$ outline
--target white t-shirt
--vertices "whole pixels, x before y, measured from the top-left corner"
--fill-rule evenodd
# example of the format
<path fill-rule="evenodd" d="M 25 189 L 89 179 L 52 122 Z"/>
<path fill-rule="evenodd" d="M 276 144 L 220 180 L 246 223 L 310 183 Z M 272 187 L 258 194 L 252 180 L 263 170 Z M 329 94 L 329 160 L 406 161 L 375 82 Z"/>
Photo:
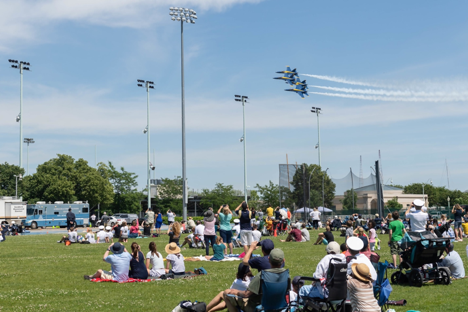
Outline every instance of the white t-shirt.
<path fill-rule="evenodd" d="M 146 259 L 150 259 L 150 263 L 151 263 L 153 269 L 163 269 L 164 267 L 164 263 L 162 255 L 158 252 L 157 253 L 158 256 L 157 256 L 150 251 L 149 251 L 146 256 Z"/>
<path fill-rule="evenodd" d="M 239 279 L 234 280 L 234 281 L 231 286 L 230 289 L 235 289 L 241 291 L 246 291 L 251 281 L 250 277 L 247 281 L 246 281 Z"/>
<path fill-rule="evenodd" d="M 367 256 L 363 254 L 358 254 L 356 257 L 356 259 L 352 259 L 348 264 L 348 270 L 347 274 L 350 275 L 352 274 L 352 270 L 351 268 L 353 263 L 362 263 L 366 264 L 369 268 L 372 280 L 375 281 L 376 281 L 377 277 L 377 274 L 374 267 Z M 314 276 L 315 278 L 315 273 Z"/>
<path fill-rule="evenodd" d="M 107 232 L 107 233 L 109 240 L 113 239 L 113 233 L 114 232 L 111 231 Z"/>
<path fill-rule="evenodd" d="M 411 231 L 419 232 L 426 231 L 426 227 L 428 216 L 428 214 L 421 211 L 416 210 L 415 212 L 411 212 L 406 215 L 406 217 L 410 220 L 411 226 Z"/>
<path fill-rule="evenodd" d="M 260 231 L 256 230 L 252 231 L 253 242 L 254 241 L 255 241 L 259 242 L 261 239 L 262 235 Z"/>
<path fill-rule="evenodd" d="M 173 213 L 167 213 L 168 222 L 174 222 L 174 220 L 175 214 Z"/>
<path fill-rule="evenodd" d="M 68 233 L 68 237 L 69 241 L 75 243 L 77 240 L 77 233 L 73 231 Z"/>
<path fill-rule="evenodd" d="M 122 236 L 128 237 L 128 226 L 125 226 L 120 228 L 121 232 L 121 236 L 124 235 Z"/>
<path fill-rule="evenodd" d="M 188 235 L 187 238 L 191 240 L 192 244 L 192 247 L 196 248 L 197 247 L 197 243 L 196 245 L 194 238 L 194 234 L 192 233 Z M 203 247 L 201 240 L 198 244 L 198 247 Z"/>
<path fill-rule="evenodd" d="M 94 234 L 92 233 L 87 233 L 86 235 L 86 239 L 88 242 L 93 244 L 96 243 Z"/>
<path fill-rule="evenodd" d="M 312 218 L 312 220 L 320 220 L 320 215 L 322 214 L 318 211 L 312 211 L 310 214 L 310 215 Z"/>
<path fill-rule="evenodd" d="M 107 232 L 103 231 L 99 231 L 97 234 L 97 240 L 98 238 L 97 242 L 100 243 L 104 243 L 106 242 L 105 238 L 108 237 L 107 234 Z"/>
<path fill-rule="evenodd" d="M 185 272 L 185 268 L 184 259 L 183 255 L 179 254 L 169 254 L 168 256 L 167 254 L 166 260 L 171 262 L 172 267 L 172 271 L 175 273 L 180 273 Z"/>
<path fill-rule="evenodd" d="M 235 235 L 234 238 L 238 238 L 240 233 L 240 225 L 239 224 L 235 225 L 232 229 L 235 231 Z"/>
<path fill-rule="evenodd" d="M 205 226 L 201 224 L 200 224 L 195 227 L 195 230 L 194 234 L 198 234 L 198 237 L 202 240 L 204 240 L 204 234 Z"/>

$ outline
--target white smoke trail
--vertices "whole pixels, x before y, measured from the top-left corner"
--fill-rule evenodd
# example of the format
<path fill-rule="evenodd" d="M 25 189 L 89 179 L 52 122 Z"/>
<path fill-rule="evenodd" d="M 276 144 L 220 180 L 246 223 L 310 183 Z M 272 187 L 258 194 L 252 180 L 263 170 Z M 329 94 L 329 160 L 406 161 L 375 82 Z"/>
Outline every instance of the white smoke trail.
<path fill-rule="evenodd" d="M 309 87 L 339 92 L 350 93 L 364 94 L 371 95 L 394 96 L 419 97 L 458 97 L 462 100 L 468 100 L 468 92 L 466 91 L 462 92 L 458 91 L 446 92 L 439 91 L 439 92 L 414 91 L 412 90 L 396 91 L 380 89 L 363 89 L 343 88 L 313 85 L 309 85 Z"/>
<path fill-rule="evenodd" d="M 457 97 L 450 96 L 438 97 L 401 97 L 389 96 L 367 95 L 355 94 L 339 93 L 317 92 L 310 92 L 308 93 L 327 96 L 334 97 L 349 98 L 365 100 L 380 101 L 406 102 L 446 102 L 461 101 L 465 101 L 468 99 L 464 97 L 455 96 Z"/>
<path fill-rule="evenodd" d="M 340 83 L 355 85 L 361 86 L 374 87 L 387 87 L 380 85 L 366 82 L 349 80 L 350 79 L 331 76 L 318 75 L 304 74 L 300 74 L 302 75 L 322 80 L 330 81 Z"/>

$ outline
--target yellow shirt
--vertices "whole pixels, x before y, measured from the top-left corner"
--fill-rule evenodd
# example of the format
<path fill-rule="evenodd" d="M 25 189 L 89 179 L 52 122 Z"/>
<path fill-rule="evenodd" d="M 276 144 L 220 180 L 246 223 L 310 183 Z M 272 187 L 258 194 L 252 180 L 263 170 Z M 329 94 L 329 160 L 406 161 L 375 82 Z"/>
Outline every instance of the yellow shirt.
<path fill-rule="evenodd" d="M 266 210 L 267 214 L 267 216 L 272 217 L 273 215 L 274 210 L 273 209 L 272 207 L 268 207 Z"/>

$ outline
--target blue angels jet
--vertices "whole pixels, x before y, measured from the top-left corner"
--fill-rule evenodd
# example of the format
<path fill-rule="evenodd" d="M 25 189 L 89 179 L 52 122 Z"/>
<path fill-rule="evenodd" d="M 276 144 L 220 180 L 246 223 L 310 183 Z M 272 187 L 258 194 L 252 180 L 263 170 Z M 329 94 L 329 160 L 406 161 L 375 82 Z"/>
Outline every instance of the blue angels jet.
<path fill-rule="evenodd" d="M 299 78 L 295 78 L 297 79 L 292 83 L 292 85 L 301 86 L 305 86 L 305 89 L 308 89 L 308 84 L 307 86 L 306 80 L 304 80 L 301 82 Z"/>
<path fill-rule="evenodd" d="M 304 95 L 305 95 L 309 96 L 307 92 L 308 87 L 307 84 L 302 84 L 302 83 L 299 85 L 295 85 L 293 89 L 285 89 L 285 91 L 290 91 L 295 92 L 304 99 Z"/>
<path fill-rule="evenodd" d="M 293 83 L 295 80 L 295 78 L 293 77 L 297 76 L 298 78 L 298 72 L 297 74 L 296 69 L 291 70 L 291 69 L 288 65 L 285 71 L 279 71 L 275 73 L 278 73 L 285 74 L 281 77 L 275 77 L 274 79 L 284 80 L 285 82 L 291 84 L 289 85 L 293 85 Z"/>

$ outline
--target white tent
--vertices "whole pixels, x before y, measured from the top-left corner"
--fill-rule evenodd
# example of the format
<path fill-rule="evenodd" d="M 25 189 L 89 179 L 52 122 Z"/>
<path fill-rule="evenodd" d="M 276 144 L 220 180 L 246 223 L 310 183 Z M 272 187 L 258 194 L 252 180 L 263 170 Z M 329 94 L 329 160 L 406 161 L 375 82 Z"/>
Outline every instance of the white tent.
<path fill-rule="evenodd" d="M 304 207 L 299 209 L 293 212 L 296 213 L 305 213 L 303 212 L 309 213 L 313 211 L 313 209 L 312 208 Z"/>
<path fill-rule="evenodd" d="M 318 211 L 323 212 L 331 212 L 334 211 L 328 208 L 324 207 L 319 206 L 321 207 L 318 207 Z"/>

